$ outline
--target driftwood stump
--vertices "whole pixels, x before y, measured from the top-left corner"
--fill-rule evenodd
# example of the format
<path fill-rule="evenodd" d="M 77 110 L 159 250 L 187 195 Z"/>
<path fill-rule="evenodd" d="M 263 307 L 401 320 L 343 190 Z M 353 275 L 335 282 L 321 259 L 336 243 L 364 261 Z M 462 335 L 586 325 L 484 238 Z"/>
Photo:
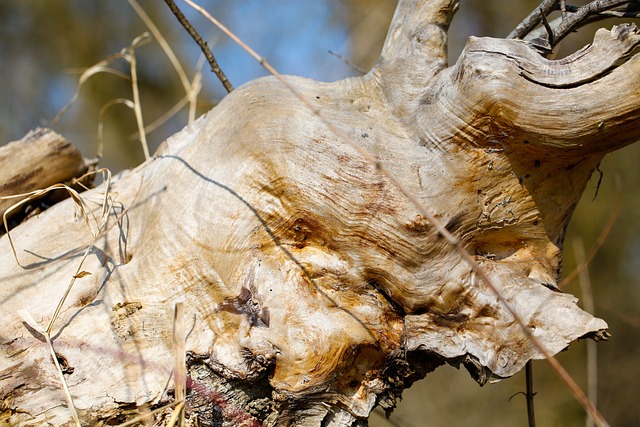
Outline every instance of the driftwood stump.
<path fill-rule="evenodd" d="M 472 37 L 455 65 L 446 64 L 447 28 L 458 5 L 454 0 L 401 0 L 378 64 L 367 75 L 327 84 L 292 76 L 286 78 L 331 124 L 374 155 L 459 241 L 526 325 L 525 330 L 455 249 L 374 164 L 366 160 L 274 78 L 261 78 L 234 91 L 194 124 L 168 139 L 148 162 L 111 180 L 106 221 L 100 224 L 104 185 L 81 195 L 99 222 L 95 238 L 71 199 L 58 204 L 10 230 L 20 266 L 5 234 L 0 240 L 0 320 L 2 324 L 0 370 L 1 419 L 15 425 L 70 425 L 73 417 L 47 342 L 50 338 L 80 421 L 85 425 L 116 424 L 174 401 L 175 387 L 172 375 L 179 347 L 172 338 L 175 303 L 184 302 L 187 379 L 186 418 L 190 425 L 364 425 L 374 405 L 390 410 L 403 389 L 444 363 L 463 364 L 478 382 L 514 375 L 530 360 L 544 357 L 528 337 L 530 333 L 553 355 L 578 338 L 603 336 L 607 324 L 580 309 L 574 297 L 557 289 L 565 229 L 587 181 L 603 156 L 640 138 L 640 57 L 634 56 L 640 40 L 635 26 L 623 25 L 597 32 L 593 45 L 557 62 L 545 59 L 526 41 Z M 71 281 L 73 285 L 46 337 L 46 328 Z M 167 423 L 171 407 L 154 414 L 156 425 Z"/>

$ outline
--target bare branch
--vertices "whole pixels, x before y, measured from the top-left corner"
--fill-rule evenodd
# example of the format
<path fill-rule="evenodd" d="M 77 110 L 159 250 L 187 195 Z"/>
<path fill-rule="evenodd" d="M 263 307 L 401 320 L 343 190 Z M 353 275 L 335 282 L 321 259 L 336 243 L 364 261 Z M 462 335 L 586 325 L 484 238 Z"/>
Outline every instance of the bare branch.
<path fill-rule="evenodd" d="M 577 9 L 565 19 L 563 19 L 558 27 L 554 29 L 549 39 L 552 48 L 570 33 L 587 24 L 594 21 L 592 18 L 597 16 L 601 13 L 605 12 L 612 8 L 621 6 L 635 8 L 638 12 L 638 3 L 627 1 L 629 0 L 597 0 Z M 624 11 L 617 12 L 624 14 Z M 566 10 L 569 11 L 569 5 Z"/>
<path fill-rule="evenodd" d="M 534 398 L 536 393 L 533 390 L 533 371 L 532 362 L 531 360 L 527 362 L 525 367 L 526 377 L 526 391 L 525 395 L 527 407 L 528 423 L 529 427 L 536 427 L 535 419 Z"/>
<path fill-rule="evenodd" d="M 557 4 L 558 0 L 544 0 L 541 5 L 528 15 L 507 37 L 509 39 L 522 39 L 537 26 L 541 23 L 542 16 L 546 16 L 553 11 Z"/>
<path fill-rule="evenodd" d="M 165 0 L 165 2 L 169 7 L 171 11 L 180 23 L 187 31 L 189 34 L 196 42 L 201 49 L 211 67 L 212 72 L 214 72 L 221 82 L 227 91 L 229 93 L 233 91 L 233 87 L 220 67 L 216 60 L 207 43 L 193 27 L 178 7 L 173 0 Z"/>
<path fill-rule="evenodd" d="M 550 53 L 553 48 L 569 34 L 590 23 L 609 18 L 640 18 L 640 3 L 634 0 L 596 0 L 581 7 L 567 5 L 565 1 L 551 0 L 545 0 L 542 4 L 518 25 L 507 37 L 511 39 L 527 39 L 544 54 Z M 561 10 L 561 17 L 548 24 L 546 17 L 555 10 Z M 545 30 L 540 29 L 534 30 L 539 25 L 543 25 Z M 540 33 L 546 30 L 546 35 L 541 37 Z"/>

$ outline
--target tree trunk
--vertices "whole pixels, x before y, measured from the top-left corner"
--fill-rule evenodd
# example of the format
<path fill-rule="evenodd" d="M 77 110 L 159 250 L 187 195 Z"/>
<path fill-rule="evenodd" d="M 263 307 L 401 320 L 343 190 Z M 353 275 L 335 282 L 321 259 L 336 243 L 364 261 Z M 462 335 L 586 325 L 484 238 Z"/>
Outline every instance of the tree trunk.
<path fill-rule="evenodd" d="M 186 416 L 188 425 L 251 425 L 362 426 L 376 404 L 390 411 L 401 391 L 443 363 L 463 364 L 479 383 L 516 374 L 529 360 L 546 357 L 530 336 L 553 355 L 578 338 L 604 336 L 607 324 L 580 309 L 572 296 L 557 289 L 565 228 L 588 180 L 603 156 L 640 138 L 640 57 L 633 55 L 640 41 L 636 27 L 623 25 L 597 32 L 593 45 L 557 62 L 544 59 L 525 41 L 471 37 L 456 65 L 446 64 L 447 29 L 458 3 L 454 0 L 402 0 L 397 9 L 380 60 L 368 75 L 327 84 L 296 77 L 285 78 L 316 110 L 308 109 L 290 90 L 272 77 L 257 80 L 232 92 L 217 107 L 170 139 L 145 163 L 82 195 L 84 206 L 71 198 L 25 221 L 0 239 L 0 320 L 2 324 L 0 371 L 1 419 L 13 425 L 71 425 L 74 406 L 83 425 L 111 425 L 160 408 L 179 397 L 181 340 L 173 338 L 175 304 L 184 302 L 186 345 Z M 383 171 L 388 171 L 437 219 L 489 278 L 489 283 Z M 154 425 L 167 425 L 173 406 L 152 415 Z M 369 162 L 342 134 L 376 157 Z M 106 215 L 102 212 L 105 191 L 108 195 Z M 68 385 L 69 397 L 62 386 L 61 374 Z M 317 113 L 337 129 L 337 135 Z M 52 347 L 60 368 L 52 362 Z M 504 302 L 490 288 L 495 285 Z"/>

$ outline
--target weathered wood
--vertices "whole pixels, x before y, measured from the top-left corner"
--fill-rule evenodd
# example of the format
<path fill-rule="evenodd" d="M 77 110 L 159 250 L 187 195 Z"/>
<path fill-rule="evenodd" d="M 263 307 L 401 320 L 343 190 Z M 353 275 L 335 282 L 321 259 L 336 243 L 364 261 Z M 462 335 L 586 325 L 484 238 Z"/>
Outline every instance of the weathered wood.
<path fill-rule="evenodd" d="M 2 325 L 0 371 L 1 416 L 15 424 L 68 423 L 71 415 L 43 337 L 25 319 L 23 309 L 45 326 L 73 275 L 79 276 L 51 333 L 56 352 L 67 368 L 65 377 L 82 420 L 87 424 L 113 422 L 171 401 L 173 304 L 183 300 L 186 312 L 189 389 L 186 418 L 201 425 L 363 425 L 375 404 L 391 409 L 401 391 L 443 363 L 463 364 L 481 384 L 491 377 L 510 377 L 531 360 L 543 357 L 511 315 L 448 242 L 377 168 L 342 140 L 274 78 L 262 78 L 237 89 L 197 122 L 167 140 L 148 162 L 115 178 L 110 193 L 114 201 L 105 231 L 96 239 L 74 215 L 71 200 L 57 205 L 11 231 L 24 269 L 17 266 L 6 238 L 0 239 L 0 321 Z M 640 138 L 640 57 L 632 55 L 640 40 L 635 27 L 625 25 L 597 33 L 593 46 L 560 61 L 545 60 L 524 41 L 472 38 L 455 65 L 446 65 L 446 29 L 458 2 L 444 1 L 401 1 L 379 63 L 368 75 L 327 84 L 288 76 L 288 81 L 343 133 L 375 155 L 460 241 L 542 345 L 554 355 L 579 337 L 603 337 L 607 324 L 578 308 L 575 297 L 557 290 L 565 228 L 587 181 L 603 155 Z M 82 269 L 91 275 L 76 275 L 84 248 L 93 247 Z M 83 196 L 97 201 L 102 188 L 96 188 Z M 168 408 L 156 423 L 167 422 Z"/>
<path fill-rule="evenodd" d="M 0 197 L 26 193 L 39 189 L 46 188 L 54 184 L 68 182 L 72 179 L 81 176 L 88 171 L 89 163 L 71 143 L 58 134 L 48 129 L 39 129 L 30 132 L 21 140 L 8 143 L 0 148 Z M 9 207 L 23 199 L 17 198 L 0 199 L 0 218 Z"/>

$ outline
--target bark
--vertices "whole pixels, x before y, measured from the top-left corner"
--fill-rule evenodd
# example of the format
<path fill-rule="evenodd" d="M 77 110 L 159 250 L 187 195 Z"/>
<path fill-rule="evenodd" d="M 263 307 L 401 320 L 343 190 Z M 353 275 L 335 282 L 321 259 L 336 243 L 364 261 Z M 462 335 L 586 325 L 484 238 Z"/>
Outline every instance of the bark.
<path fill-rule="evenodd" d="M 112 179 L 108 220 L 95 238 L 74 211 L 73 200 L 63 201 L 10 231 L 22 268 L 15 260 L 6 235 L 0 241 L 0 320 L 2 324 L 0 371 L 1 418 L 17 425 L 71 424 L 69 405 L 42 333 L 70 281 L 75 281 L 51 329 L 51 339 L 81 421 L 86 425 L 115 424 L 173 401 L 174 344 L 172 337 L 174 304 L 184 301 L 187 339 L 187 422 L 191 425 L 363 425 L 375 404 L 391 410 L 401 391 L 442 364 L 464 365 L 481 385 L 492 377 L 510 377 L 530 360 L 544 357 L 507 309 L 440 233 L 391 182 L 274 78 L 262 78 L 237 89 L 195 123 L 167 140 L 149 161 Z M 455 65 L 446 64 L 446 31 L 458 3 L 451 0 L 404 0 L 398 6 L 380 60 L 368 75 L 327 84 L 290 76 L 286 78 L 329 122 L 374 155 L 462 243 L 541 344 L 554 355 L 581 337 L 604 337 L 607 324 L 580 309 L 575 298 L 557 289 L 565 228 L 591 174 L 605 154 L 635 141 L 640 135 L 640 58 L 634 55 L 640 40 L 636 27 L 624 25 L 597 32 L 593 45 L 557 62 L 544 59 L 525 41 L 472 37 Z M 104 185 L 82 195 L 98 218 Z M 171 408 L 154 415 L 157 425 L 167 424 Z M 90 253 L 79 269 L 83 252 Z"/>
<path fill-rule="evenodd" d="M 60 135 L 45 129 L 37 129 L 27 134 L 21 141 L 13 141 L 0 148 L 0 196 L 23 194 L 60 183 L 71 183 L 71 179 L 84 175 L 94 163 L 82 157 L 81 153 Z M 56 194 L 52 199 L 52 195 L 34 200 L 27 212 L 35 212 L 50 204 L 54 204 L 60 200 L 60 194 Z M 27 196 L 0 200 L 0 216 L 4 215 L 8 208 L 28 197 Z M 14 223 L 25 216 L 25 208 L 12 214 Z M 0 231 L 5 232 L 3 227 Z"/>

